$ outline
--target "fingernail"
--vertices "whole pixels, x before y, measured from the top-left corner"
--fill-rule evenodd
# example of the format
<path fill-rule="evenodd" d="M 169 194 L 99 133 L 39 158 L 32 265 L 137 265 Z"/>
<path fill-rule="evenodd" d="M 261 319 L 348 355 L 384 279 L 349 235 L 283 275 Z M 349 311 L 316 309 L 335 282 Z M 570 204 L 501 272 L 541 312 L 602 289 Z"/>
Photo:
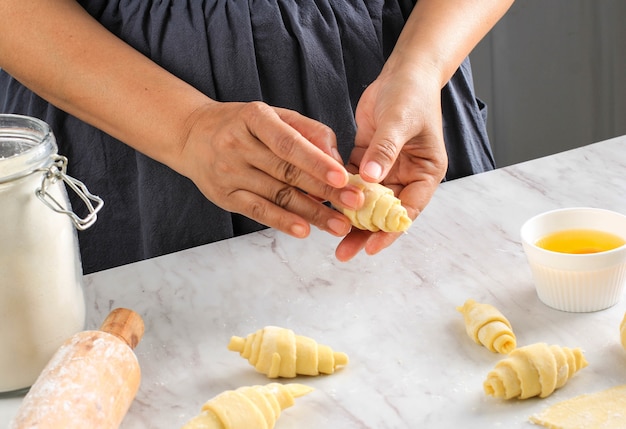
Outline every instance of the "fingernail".
<path fill-rule="evenodd" d="M 357 207 L 359 200 L 359 196 L 356 192 L 346 190 L 346 191 L 341 192 L 339 196 L 341 203 L 347 208 L 352 209 L 356 209 L 359 207 Z"/>
<path fill-rule="evenodd" d="M 337 235 L 341 236 L 345 235 L 349 232 L 350 226 L 345 222 L 341 220 L 334 218 L 332 218 L 327 221 L 327 226 L 329 230 Z"/>
<path fill-rule="evenodd" d="M 346 180 L 346 176 L 344 173 L 337 171 L 332 171 L 327 174 L 327 179 L 329 183 L 333 186 L 337 188 L 343 187 L 345 184 Z"/>
<path fill-rule="evenodd" d="M 376 162 L 370 161 L 365 166 L 363 170 L 365 174 L 375 180 L 378 180 L 382 174 L 382 166 Z"/>

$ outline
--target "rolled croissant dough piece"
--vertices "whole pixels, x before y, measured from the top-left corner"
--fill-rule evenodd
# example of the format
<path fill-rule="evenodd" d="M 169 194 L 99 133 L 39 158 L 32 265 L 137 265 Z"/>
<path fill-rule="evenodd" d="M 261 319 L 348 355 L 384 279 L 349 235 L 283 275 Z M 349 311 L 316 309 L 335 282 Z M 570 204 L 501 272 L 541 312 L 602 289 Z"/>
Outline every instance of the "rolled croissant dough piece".
<path fill-rule="evenodd" d="M 582 395 L 554 404 L 540 413 L 531 416 L 529 420 L 533 423 L 551 429 L 626 429 L 626 385 L 622 385 L 591 394 Z"/>
<path fill-rule="evenodd" d="M 267 326 L 245 337 L 233 336 L 228 345 L 229 350 L 238 352 L 254 366 L 257 371 L 264 373 L 270 378 L 276 378 L 280 377 L 291 378 L 300 375 L 306 375 L 315 376 L 321 374 L 333 374 L 337 367 L 347 365 L 349 357 L 344 353 L 334 351 L 331 347 L 318 343 L 311 338 L 295 334 L 292 330 L 274 326 Z"/>
<path fill-rule="evenodd" d="M 228 390 L 211 399 L 204 404 L 200 413 L 184 425 L 182 429 L 273 429 L 283 410 L 294 405 L 294 398 L 301 397 L 313 391 L 311 387 L 297 383 L 287 384 L 272 383 L 264 385 L 245 386 L 234 390 Z"/>
<path fill-rule="evenodd" d="M 506 354 L 516 348 L 516 337 L 512 329 L 511 323 L 507 319 L 500 311 L 490 304 L 479 303 L 472 299 L 468 299 L 463 305 L 456 308 L 463 315 L 467 333 L 477 344 L 482 345 L 491 351 L 499 353 Z"/>
<path fill-rule="evenodd" d="M 493 370 L 489 372 L 483 386 L 486 394 L 498 398 L 511 399 L 515 398 L 524 399 L 536 396 L 545 398 L 561 387 L 577 372 L 588 365 L 582 351 L 578 348 L 572 349 L 555 345 L 550 346 L 545 343 L 537 343 L 514 349 L 506 358 L 499 361 Z"/>
<path fill-rule="evenodd" d="M 378 183 L 365 182 L 359 175 L 350 174 L 349 180 L 352 185 L 356 186 L 363 191 L 365 200 L 363 206 L 356 211 L 345 208 L 341 210 L 344 215 L 350 219 L 352 225 L 360 229 L 376 232 L 381 230 L 387 232 L 403 232 L 407 230 L 412 223 L 412 221 L 408 215 L 406 208 L 401 205 L 401 201 L 395 196 L 392 190 Z"/>

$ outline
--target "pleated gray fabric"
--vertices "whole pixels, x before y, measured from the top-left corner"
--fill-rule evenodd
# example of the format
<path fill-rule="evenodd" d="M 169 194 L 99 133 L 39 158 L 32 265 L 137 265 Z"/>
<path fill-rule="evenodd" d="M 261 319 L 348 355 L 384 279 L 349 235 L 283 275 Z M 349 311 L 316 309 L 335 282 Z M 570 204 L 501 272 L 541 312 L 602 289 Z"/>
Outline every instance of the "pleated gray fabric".
<path fill-rule="evenodd" d="M 413 6 L 413 1 L 357 0 L 205 0 L 82 0 L 83 7 L 112 32 L 168 70 L 218 101 L 264 101 L 272 105 L 293 109 L 327 124 L 335 131 L 342 155 L 346 161 L 352 148 L 355 133 L 354 110 L 364 88 L 376 78 L 390 52 Z M 4 72 L 0 70 L 0 108 L 2 112 L 24 114 L 40 118 L 50 124 L 58 140 L 59 152 L 69 158 L 69 174 L 84 181 L 92 192 L 104 198 L 106 204 L 95 225 L 79 235 L 84 271 L 88 273 L 259 230 L 265 227 L 242 216 L 226 212 L 209 202 L 195 187 L 191 181 L 44 101 Z M 450 163 L 447 180 L 493 169 L 494 163 L 486 132 L 486 108 L 474 95 L 470 65 L 467 59 L 442 92 L 445 137 Z M 74 206 L 81 207 L 82 203 L 72 196 Z"/>

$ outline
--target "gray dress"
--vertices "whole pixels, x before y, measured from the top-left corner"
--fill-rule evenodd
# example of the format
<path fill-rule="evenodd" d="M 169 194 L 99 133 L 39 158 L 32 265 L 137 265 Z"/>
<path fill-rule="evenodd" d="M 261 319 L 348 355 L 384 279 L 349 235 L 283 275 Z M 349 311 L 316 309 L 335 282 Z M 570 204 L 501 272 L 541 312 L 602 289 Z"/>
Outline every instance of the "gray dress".
<path fill-rule="evenodd" d="M 327 124 L 335 131 L 342 155 L 346 161 L 351 150 L 355 133 L 354 110 L 364 88 L 375 79 L 389 54 L 413 6 L 413 1 L 388 0 L 82 0 L 83 7 L 112 32 L 165 68 L 218 101 L 241 101 L 262 100 L 272 105 L 293 109 Z M 69 174 L 85 182 L 91 191 L 106 201 L 94 227 L 79 234 L 84 271 L 88 273 L 259 230 L 265 227 L 242 216 L 224 211 L 207 200 L 188 179 L 46 102 L 23 86 L 4 71 L 0 71 L 0 112 L 19 113 L 41 118 L 51 125 L 59 143 L 59 153 L 69 158 Z M 445 140 L 449 158 L 448 180 L 495 168 L 486 132 L 486 108 L 474 95 L 470 66 L 467 59 L 442 92 Z M 83 205 L 72 196 L 74 207 Z"/>

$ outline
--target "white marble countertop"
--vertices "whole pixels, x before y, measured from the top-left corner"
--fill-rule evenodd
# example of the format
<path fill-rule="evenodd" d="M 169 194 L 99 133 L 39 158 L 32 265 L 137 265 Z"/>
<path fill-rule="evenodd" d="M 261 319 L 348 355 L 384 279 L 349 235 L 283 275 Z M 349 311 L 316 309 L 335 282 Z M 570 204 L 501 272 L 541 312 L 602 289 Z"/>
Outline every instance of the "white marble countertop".
<path fill-rule="evenodd" d="M 286 327 L 350 355 L 350 364 L 332 375 L 294 379 L 317 389 L 283 412 L 276 428 L 528 428 L 528 416 L 559 400 L 626 383 L 626 353 L 619 343 L 619 324 L 626 309 L 625 299 L 612 308 L 597 313 L 573 314 L 551 309 L 538 301 L 519 239 L 519 229 L 525 220 L 542 211 L 569 206 L 595 206 L 626 213 L 626 135 L 574 150 L 442 184 L 427 209 L 404 237 L 374 258 L 363 255 L 345 264 L 333 259 L 338 239 L 317 231 L 304 241 L 270 230 L 220 242 L 86 276 L 87 329 L 96 329 L 112 308 L 129 307 L 144 316 L 146 332 L 136 351 L 142 370 L 142 385 L 121 428 L 178 428 L 198 413 L 203 402 L 223 391 L 246 385 L 268 383 L 268 379 L 226 346 L 232 335 L 244 336 L 269 324 Z M 454 309 L 468 298 L 495 305 L 511 320 L 520 345 L 543 342 L 584 349 L 589 365 L 549 398 L 507 402 L 484 396 L 482 380 L 501 357 L 473 343 L 466 334 L 461 315 Z M 0 399 L 0 426 L 13 417 L 22 398 Z"/>

